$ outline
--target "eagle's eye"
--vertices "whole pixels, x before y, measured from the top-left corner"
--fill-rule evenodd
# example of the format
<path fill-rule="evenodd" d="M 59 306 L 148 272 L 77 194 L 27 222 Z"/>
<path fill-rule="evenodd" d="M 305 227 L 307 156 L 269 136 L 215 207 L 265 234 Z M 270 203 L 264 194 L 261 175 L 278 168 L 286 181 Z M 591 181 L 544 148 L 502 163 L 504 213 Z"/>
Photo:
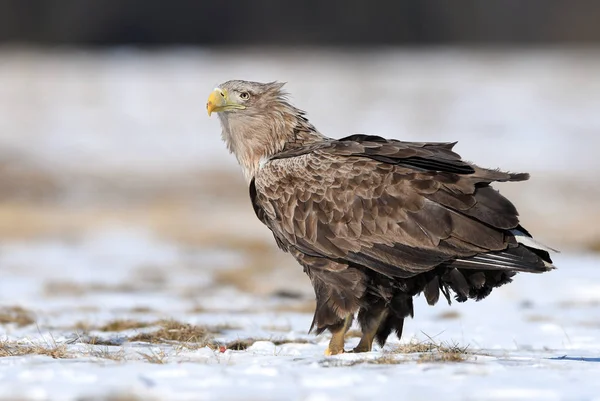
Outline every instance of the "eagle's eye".
<path fill-rule="evenodd" d="M 250 96 L 248 92 L 241 92 L 240 95 L 239 95 L 242 100 L 248 100 Z"/>

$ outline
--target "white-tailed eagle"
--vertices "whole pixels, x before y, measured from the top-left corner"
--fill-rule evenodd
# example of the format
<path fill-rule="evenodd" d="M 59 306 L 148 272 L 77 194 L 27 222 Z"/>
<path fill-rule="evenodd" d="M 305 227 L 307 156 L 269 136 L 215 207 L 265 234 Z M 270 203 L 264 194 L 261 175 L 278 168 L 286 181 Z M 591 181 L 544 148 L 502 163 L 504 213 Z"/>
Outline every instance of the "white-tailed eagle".
<path fill-rule="evenodd" d="M 279 247 L 295 257 L 312 281 L 316 297 L 316 309 L 312 326 L 319 333 L 329 328 L 333 335 L 325 354 L 337 354 L 344 351 L 344 336 L 356 314 L 363 333 L 355 352 L 370 351 L 375 338 L 382 346 L 393 330 L 401 337 L 405 317 L 413 316 L 413 296 L 423 293 L 430 306 L 438 302 L 440 291 L 450 303 L 451 292 L 459 302 L 484 299 L 494 288 L 509 282 L 516 272 L 541 273 L 553 268 L 548 248 L 535 241 L 519 223 L 518 214 L 514 205 L 491 186 L 493 182 L 519 181 L 528 180 L 528 174 L 516 174 L 482 168 L 464 160 L 453 150 L 455 143 L 427 143 L 405 142 L 368 135 L 354 135 L 338 140 L 324 136 L 306 119 L 305 113 L 289 103 L 280 83 L 261 83 L 235 80 L 223 83 L 210 94 L 207 105 L 208 113 L 218 112 L 222 128 L 222 136 L 229 149 L 236 157 L 248 181 L 251 201 L 257 216 L 272 232 Z"/>

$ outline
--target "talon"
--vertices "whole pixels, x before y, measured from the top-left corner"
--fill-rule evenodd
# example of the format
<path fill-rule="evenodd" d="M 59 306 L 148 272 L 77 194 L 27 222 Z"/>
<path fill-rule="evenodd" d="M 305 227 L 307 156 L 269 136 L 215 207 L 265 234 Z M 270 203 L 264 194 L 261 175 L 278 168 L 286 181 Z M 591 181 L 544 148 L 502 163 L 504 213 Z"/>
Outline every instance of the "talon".
<path fill-rule="evenodd" d="M 324 353 L 325 356 L 327 356 L 337 355 L 341 354 L 345 352 L 344 349 L 342 349 L 338 351 L 333 351 L 328 347 L 327 347 Z"/>

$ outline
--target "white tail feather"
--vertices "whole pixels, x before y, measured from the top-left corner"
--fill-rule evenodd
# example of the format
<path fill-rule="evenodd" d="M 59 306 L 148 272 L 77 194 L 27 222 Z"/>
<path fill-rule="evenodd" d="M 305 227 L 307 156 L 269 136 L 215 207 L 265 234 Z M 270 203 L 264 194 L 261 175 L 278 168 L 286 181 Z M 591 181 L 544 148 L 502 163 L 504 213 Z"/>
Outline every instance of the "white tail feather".
<path fill-rule="evenodd" d="M 543 244 L 537 241 L 531 237 L 520 231 L 515 229 L 509 231 L 514 235 L 517 242 L 521 244 L 530 248 L 537 249 L 545 251 L 549 253 L 560 253 L 559 251 Z M 545 261 L 544 260 L 544 265 L 550 270 L 555 268 L 555 266 Z"/>
<path fill-rule="evenodd" d="M 524 233 L 518 230 L 514 229 L 509 231 L 515 236 L 516 241 L 528 247 L 536 249 L 543 250 L 549 253 L 560 253 L 559 251 L 543 244 L 528 236 Z"/>

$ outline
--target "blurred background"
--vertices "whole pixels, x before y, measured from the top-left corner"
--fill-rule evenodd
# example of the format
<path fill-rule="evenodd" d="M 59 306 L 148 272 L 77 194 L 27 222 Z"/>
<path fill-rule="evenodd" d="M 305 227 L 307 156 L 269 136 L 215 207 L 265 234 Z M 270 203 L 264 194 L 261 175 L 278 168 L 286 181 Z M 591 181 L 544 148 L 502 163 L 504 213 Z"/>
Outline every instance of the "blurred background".
<path fill-rule="evenodd" d="M 293 101 L 323 133 L 336 138 L 359 132 L 415 141 L 459 141 L 456 149 L 465 158 L 484 166 L 532 173 L 530 182 L 499 186 L 520 209 L 523 224 L 542 241 L 563 251 L 600 251 L 600 160 L 597 156 L 600 135 L 600 2 L 576 0 L 392 1 L 155 1 L 0 0 L 0 302 L 64 306 L 89 294 L 87 308 L 111 309 L 121 307 L 174 310 L 217 310 L 235 293 L 237 302 L 225 308 L 256 308 L 259 303 L 280 307 L 284 298 L 298 311 L 311 311 L 312 289 L 293 259 L 277 251 L 268 230 L 255 218 L 241 173 L 221 142 L 218 119 L 206 117 L 205 101 L 213 87 L 229 79 L 285 81 Z M 114 294 L 134 294 L 125 301 Z"/>

